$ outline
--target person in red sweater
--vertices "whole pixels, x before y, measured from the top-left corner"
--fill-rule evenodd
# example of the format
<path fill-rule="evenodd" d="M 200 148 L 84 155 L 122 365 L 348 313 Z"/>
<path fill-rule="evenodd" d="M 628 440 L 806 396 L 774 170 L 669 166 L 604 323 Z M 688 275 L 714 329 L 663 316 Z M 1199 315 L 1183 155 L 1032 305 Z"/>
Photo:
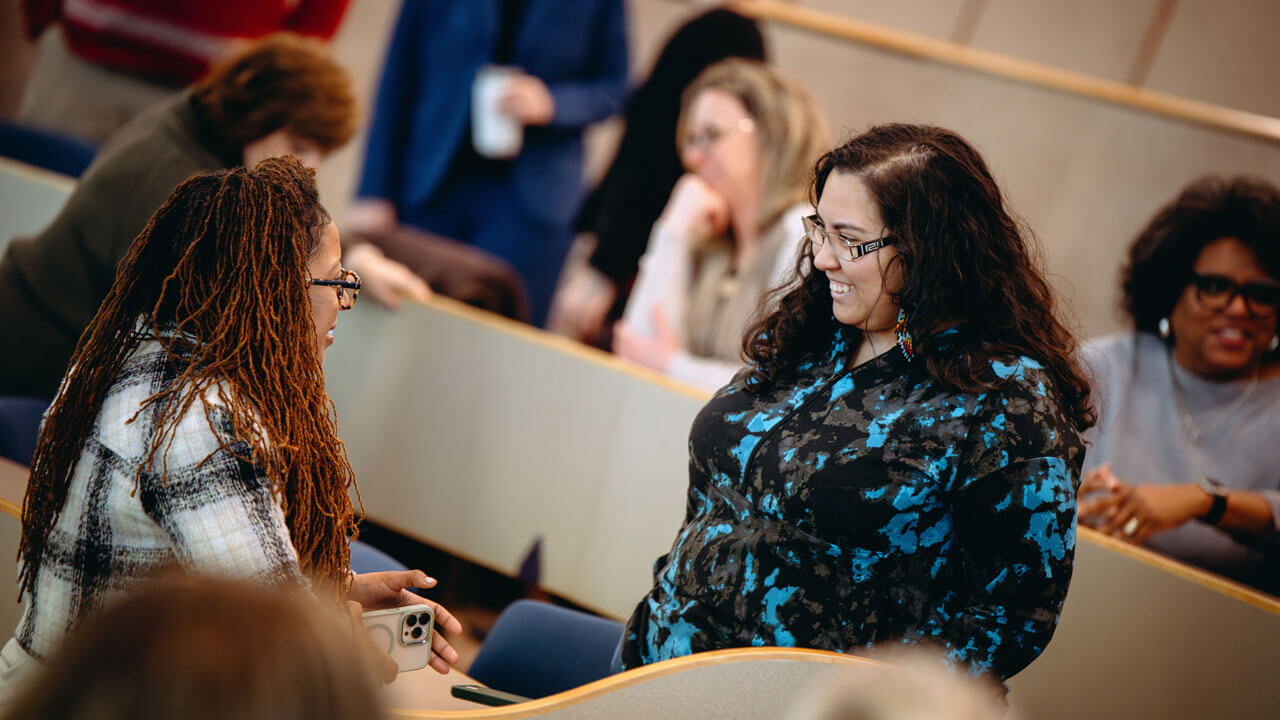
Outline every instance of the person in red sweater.
<path fill-rule="evenodd" d="M 201 77 L 212 65 L 258 38 L 282 30 L 326 40 L 333 37 L 351 0 L 221 0 L 212 3 L 195 0 L 23 0 L 24 20 L 28 36 L 41 39 L 36 62 L 17 118 L 22 123 L 99 142 L 139 111 L 167 97 Z"/>

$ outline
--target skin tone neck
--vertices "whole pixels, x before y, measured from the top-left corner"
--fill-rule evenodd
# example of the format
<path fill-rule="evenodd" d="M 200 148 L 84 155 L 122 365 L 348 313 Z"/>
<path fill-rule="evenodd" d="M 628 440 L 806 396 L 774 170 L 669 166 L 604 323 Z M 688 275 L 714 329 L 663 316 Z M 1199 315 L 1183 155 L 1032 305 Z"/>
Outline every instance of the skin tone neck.
<path fill-rule="evenodd" d="M 895 346 L 897 342 L 896 332 L 890 331 L 874 331 L 870 332 L 864 331 L 865 338 L 855 354 L 854 365 L 860 365 L 882 354 Z"/>

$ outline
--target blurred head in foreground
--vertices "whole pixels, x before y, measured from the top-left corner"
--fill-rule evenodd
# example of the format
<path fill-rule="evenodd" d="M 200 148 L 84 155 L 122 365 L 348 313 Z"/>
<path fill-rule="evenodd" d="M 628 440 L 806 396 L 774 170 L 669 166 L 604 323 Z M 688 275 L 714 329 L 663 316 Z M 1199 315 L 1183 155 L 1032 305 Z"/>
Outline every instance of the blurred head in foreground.
<path fill-rule="evenodd" d="M 5 717 L 12 719 L 65 718 L 80 720 L 121 720 L 152 719 L 323 720 L 374 719 L 382 716 L 374 676 L 354 644 L 346 617 L 324 610 L 310 594 L 230 580 L 173 576 L 152 582 L 80 627 L 49 665 L 16 700 Z"/>
<path fill-rule="evenodd" d="M 815 685 L 786 720 L 1017 720 L 1015 714 L 1007 710 L 1003 689 L 988 681 L 972 678 L 958 671 L 948 670 L 937 653 L 917 648 L 910 648 L 875 654 L 874 658 L 885 663 L 879 666 L 851 669 L 846 673 L 833 674 Z"/>

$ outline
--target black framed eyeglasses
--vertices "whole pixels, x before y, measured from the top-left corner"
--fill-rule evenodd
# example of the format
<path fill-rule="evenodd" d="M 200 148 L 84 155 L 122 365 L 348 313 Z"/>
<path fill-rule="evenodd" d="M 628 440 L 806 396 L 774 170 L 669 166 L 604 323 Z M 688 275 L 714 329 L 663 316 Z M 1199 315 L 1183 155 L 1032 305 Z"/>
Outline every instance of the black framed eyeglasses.
<path fill-rule="evenodd" d="M 1237 284 L 1225 275 L 1193 273 L 1190 281 L 1197 300 L 1204 309 L 1217 311 L 1227 308 L 1237 295 L 1243 298 L 1250 313 L 1254 315 L 1274 315 L 1280 307 L 1280 283 L 1260 281 Z"/>
<path fill-rule="evenodd" d="M 852 261 L 864 255 L 882 249 L 896 240 L 891 235 L 864 242 L 856 242 L 837 233 L 829 233 L 816 215 L 809 215 L 802 218 L 805 234 L 805 238 L 810 246 L 811 253 L 816 256 L 818 250 L 823 244 L 835 240 L 831 245 L 834 254 L 840 259 L 846 261 Z"/>
<path fill-rule="evenodd" d="M 344 310 L 350 309 L 354 304 L 361 288 L 361 282 L 357 273 L 351 270 L 343 269 L 340 280 L 317 280 L 313 279 L 309 281 L 310 285 L 318 286 L 335 287 L 338 296 L 339 307 Z"/>

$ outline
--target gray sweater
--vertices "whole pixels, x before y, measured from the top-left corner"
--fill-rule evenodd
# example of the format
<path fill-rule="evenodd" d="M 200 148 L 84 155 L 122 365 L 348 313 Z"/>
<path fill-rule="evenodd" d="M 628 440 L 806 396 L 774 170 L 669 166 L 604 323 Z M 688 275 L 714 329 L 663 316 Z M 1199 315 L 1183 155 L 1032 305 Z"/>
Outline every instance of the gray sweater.
<path fill-rule="evenodd" d="M 1118 478 L 1129 484 L 1194 484 L 1209 475 L 1230 488 L 1260 492 L 1271 504 L 1273 523 L 1280 519 L 1280 452 L 1276 449 L 1280 433 L 1280 378 L 1260 381 L 1244 399 L 1250 382 L 1212 382 L 1178 366 L 1164 342 L 1149 333 L 1123 333 L 1094 340 L 1083 351 L 1093 377 L 1100 422 L 1087 435 L 1086 472 L 1108 462 Z M 1259 545 L 1240 542 L 1221 530 L 1194 520 L 1178 528 L 1154 536 L 1145 544 L 1154 550 L 1277 594 L 1280 588 L 1280 534 Z M 1185 405 L 1202 433 L 1194 439 L 1186 429 L 1178 399 L 1179 388 Z"/>

